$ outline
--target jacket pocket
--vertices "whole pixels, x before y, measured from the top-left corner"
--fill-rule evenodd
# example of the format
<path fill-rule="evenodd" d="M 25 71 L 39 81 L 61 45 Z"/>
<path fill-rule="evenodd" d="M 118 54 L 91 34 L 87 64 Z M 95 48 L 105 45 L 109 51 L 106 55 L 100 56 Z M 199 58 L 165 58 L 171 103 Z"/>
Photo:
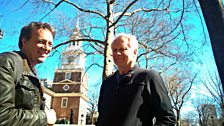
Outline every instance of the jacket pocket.
<path fill-rule="evenodd" d="M 30 110 L 34 108 L 35 98 L 35 88 L 33 84 L 28 79 L 24 78 L 22 78 L 19 82 L 16 87 L 15 100 L 15 107 L 17 108 L 21 108 Z"/>
<path fill-rule="evenodd" d="M 121 92 L 124 96 L 129 97 L 135 97 L 139 95 L 143 90 L 146 84 L 144 80 L 137 80 L 137 81 L 135 80 L 130 83 L 125 84 L 127 85 L 123 85 L 119 88 L 124 88 L 120 91 L 123 91 Z"/>

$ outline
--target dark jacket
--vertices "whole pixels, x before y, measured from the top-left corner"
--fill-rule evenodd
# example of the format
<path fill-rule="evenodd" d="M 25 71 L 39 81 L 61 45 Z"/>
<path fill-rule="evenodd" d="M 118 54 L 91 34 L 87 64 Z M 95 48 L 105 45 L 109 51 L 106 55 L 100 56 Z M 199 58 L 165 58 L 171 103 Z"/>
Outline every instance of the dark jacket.
<path fill-rule="evenodd" d="M 18 58 L 22 58 L 20 57 L 22 56 L 16 55 L 12 56 L 14 54 L 8 53 L 2 53 L 4 54 L 0 54 L 0 126 L 46 126 L 47 124 L 47 120 L 45 112 L 41 110 L 42 100 L 42 92 L 40 89 L 40 83 L 38 79 L 34 73 L 30 68 L 26 59 L 20 60 L 23 62 L 17 62 L 15 63 L 15 56 Z M 15 76 L 17 75 L 14 75 L 15 64 L 24 64 L 23 65 L 23 72 L 19 81 L 18 84 L 15 84 Z M 20 54 L 21 55 L 21 51 Z"/>
<path fill-rule="evenodd" d="M 102 84 L 100 94 L 98 106 L 99 116 L 97 123 L 97 126 L 153 126 L 153 119 L 155 116 L 156 120 L 155 125 L 160 126 L 164 125 L 165 126 L 174 126 L 176 121 L 175 117 L 168 94 L 163 81 L 159 74 L 153 70 L 142 69 L 137 66 L 135 66 L 128 74 L 123 77 L 119 77 L 117 72 L 113 75 L 105 80 Z"/>

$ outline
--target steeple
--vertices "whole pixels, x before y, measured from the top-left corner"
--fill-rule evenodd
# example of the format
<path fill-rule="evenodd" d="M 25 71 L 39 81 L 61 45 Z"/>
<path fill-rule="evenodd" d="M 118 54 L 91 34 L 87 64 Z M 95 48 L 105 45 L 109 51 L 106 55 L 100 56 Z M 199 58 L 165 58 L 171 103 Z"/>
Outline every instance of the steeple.
<path fill-rule="evenodd" d="M 79 19 L 77 19 L 77 22 L 72 34 L 69 36 L 69 40 L 72 41 L 72 42 L 68 44 L 68 45 L 62 53 L 62 69 L 84 69 L 85 67 L 85 54 L 83 52 L 82 45 L 82 41 L 74 41 L 79 39 L 83 38 L 82 37 L 80 33 L 79 23 Z"/>
<path fill-rule="evenodd" d="M 77 20 L 76 27 L 74 29 L 72 34 L 70 35 L 69 40 L 74 40 L 81 39 L 82 38 L 80 33 L 79 22 L 79 17 Z M 82 46 L 82 42 L 80 41 L 76 42 L 78 41 L 74 42 L 71 42 L 68 47 L 69 48 L 83 49 L 80 47 Z"/>

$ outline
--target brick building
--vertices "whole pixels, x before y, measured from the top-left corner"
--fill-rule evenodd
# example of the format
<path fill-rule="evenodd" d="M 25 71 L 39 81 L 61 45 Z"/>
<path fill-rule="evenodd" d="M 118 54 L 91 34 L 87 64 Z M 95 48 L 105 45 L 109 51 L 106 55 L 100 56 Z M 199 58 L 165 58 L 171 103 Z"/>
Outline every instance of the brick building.
<path fill-rule="evenodd" d="M 85 54 L 83 53 L 82 46 L 82 42 L 72 42 L 62 51 L 61 66 L 55 70 L 53 83 L 51 88 L 45 88 L 44 95 L 46 99 L 46 107 L 51 108 L 52 108 L 56 111 L 58 120 L 59 119 L 63 119 L 70 120 L 70 124 L 84 125 L 86 121 L 87 105 L 88 99 L 87 95 L 88 91 L 88 77 L 84 70 L 85 66 Z M 81 38 L 78 25 L 77 25 L 74 30 L 73 34 L 70 36 L 70 40 Z"/>

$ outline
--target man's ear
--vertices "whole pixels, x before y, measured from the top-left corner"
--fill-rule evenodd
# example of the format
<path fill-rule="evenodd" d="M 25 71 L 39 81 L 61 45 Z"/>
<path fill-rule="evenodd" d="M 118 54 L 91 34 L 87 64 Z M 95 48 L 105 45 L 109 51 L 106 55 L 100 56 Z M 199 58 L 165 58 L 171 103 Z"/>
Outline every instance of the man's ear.
<path fill-rule="evenodd" d="M 22 38 L 22 44 L 23 46 L 27 44 L 25 43 L 29 42 L 24 38 Z"/>

